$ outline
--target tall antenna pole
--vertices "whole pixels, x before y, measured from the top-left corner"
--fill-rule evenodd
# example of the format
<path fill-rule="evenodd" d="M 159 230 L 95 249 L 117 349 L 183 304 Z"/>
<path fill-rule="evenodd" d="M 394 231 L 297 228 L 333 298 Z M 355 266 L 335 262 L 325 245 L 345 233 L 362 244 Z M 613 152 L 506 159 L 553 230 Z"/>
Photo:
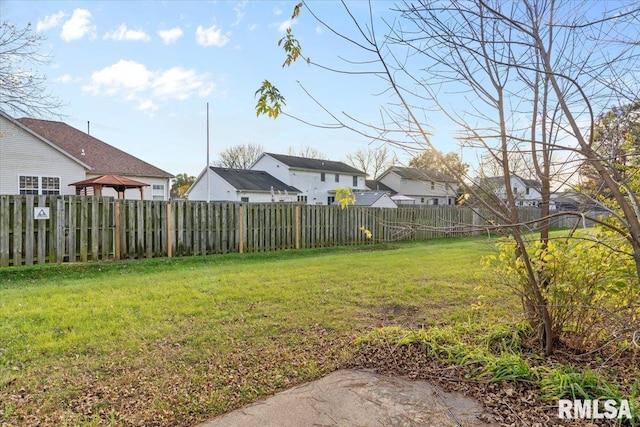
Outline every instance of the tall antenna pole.
<path fill-rule="evenodd" d="M 207 202 L 210 202 L 210 169 L 209 171 L 210 164 L 209 151 L 210 153 L 209 146 L 209 104 L 207 101 L 207 118 L 206 125 L 207 123 L 206 132 L 207 149 L 206 158 L 206 172 L 205 177 L 206 175 L 207 189 Z"/>

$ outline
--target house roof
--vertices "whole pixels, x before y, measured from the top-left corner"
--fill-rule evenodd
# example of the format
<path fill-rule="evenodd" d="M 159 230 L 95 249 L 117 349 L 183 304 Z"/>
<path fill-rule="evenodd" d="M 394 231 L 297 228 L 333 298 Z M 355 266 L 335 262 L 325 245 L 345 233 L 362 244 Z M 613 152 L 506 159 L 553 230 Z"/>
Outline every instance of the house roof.
<path fill-rule="evenodd" d="M 91 172 L 97 174 L 109 174 L 168 178 L 172 179 L 173 175 L 142 160 L 66 124 L 62 122 L 26 118 L 16 120 L 34 132 L 91 167 Z"/>
<path fill-rule="evenodd" d="M 267 192 L 272 190 L 277 191 L 286 191 L 289 193 L 300 193 L 301 191 L 294 187 L 286 184 L 264 171 L 256 170 L 233 169 L 218 167 L 210 167 L 211 170 L 238 190 L 246 191 Z"/>
<path fill-rule="evenodd" d="M 377 180 L 366 180 L 365 183 L 366 188 L 370 190 L 377 191 L 382 191 L 386 192 L 390 194 L 394 194 L 397 192 L 392 189 L 386 185 Z"/>
<path fill-rule="evenodd" d="M 396 174 L 402 178 L 417 181 L 451 182 L 455 183 L 457 180 L 450 176 L 440 172 L 432 170 L 423 169 L 406 167 L 393 166 L 381 175 L 381 177 L 392 172 Z"/>
<path fill-rule="evenodd" d="M 365 175 L 365 172 L 361 171 L 356 168 L 341 162 L 328 160 L 307 158 L 294 156 L 270 153 L 263 153 L 263 156 L 267 155 L 283 163 L 291 168 L 297 169 L 314 170 L 328 172 L 346 173 L 350 174 Z"/>
<path fill-rule="evenodd" d="M 19 121 L 0 111 L 0 116 L 4 118 L 13 124 L 29 134 L 40 140 L 51 148 L 67 157 L 80 165 L 84 168 L 89 170 L 92 169 L 91 166 L 70 154 L 60 147 L 34 131 Z"/>
<path fill-rule="evenodd" d="M 354 191 L 353 194 L 355 198 L 354 206 L 371 206 L 379 200 L 385 197 L 389 197 L 387 193 L 383 191 Z"/>
<path fill-rule="evenodd" d="M 69 184 L 69 186 L 84 187 L 95 185 L 99 185 L 111 187 L 138 188 L 150 185 L 148 184 L 131 179 L 126 177 L 115 175 L 103 175 L 100 176 L 84 180 Z"/>
<path fill-rule="evenodd" d="M 496 177 L 485 177 L 481 178 L 479 182 L 483 185 L 505 186 L 505 179 L 501 175 Z M 524 179 L 517 175 L 512 175 L 512 178 L 516 178 L 518 179 L 529 188 L 537 189 L 541 189 L 541 184 L 539 181 L 531 179 Z"/>

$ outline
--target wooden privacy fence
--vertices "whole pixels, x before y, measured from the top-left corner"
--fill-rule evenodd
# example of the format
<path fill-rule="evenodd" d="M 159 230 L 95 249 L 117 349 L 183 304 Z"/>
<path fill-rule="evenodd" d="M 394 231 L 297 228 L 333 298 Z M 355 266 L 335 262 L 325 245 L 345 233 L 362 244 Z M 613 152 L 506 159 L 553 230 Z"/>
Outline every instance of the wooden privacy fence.
<path fill-rule="evenodd" d="M 342 211 L 338 206 L 325 206 L 275 203 L 267 204 L 245 204 L 212 202 L 115 200 L 109 197 L 65 196 L 0 196 L 0 267 L 38 264 L 130 258 L 219 254 L 234 252 L 251 252 L 320 247 L 400 240 L 416 240 L 476 234 L 491 222 L 491 218 L 466 207 L 451 206 L 384 208 L 350 207 Z M 521 209 L 522 220 L 535 221 L 540 215 L 538 208 Z M 577 220 L 569 217 L 567 224 L 555 223 L 559 226 L 572 226 Z M 374 239 L 368 239 L 363 229 L 371 231 Z"/>

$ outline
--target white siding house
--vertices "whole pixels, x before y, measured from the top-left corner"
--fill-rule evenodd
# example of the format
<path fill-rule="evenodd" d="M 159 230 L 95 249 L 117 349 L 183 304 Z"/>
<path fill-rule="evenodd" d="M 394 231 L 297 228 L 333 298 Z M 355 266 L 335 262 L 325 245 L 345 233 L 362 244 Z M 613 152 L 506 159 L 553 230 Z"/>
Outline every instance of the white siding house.
<path fill-rule="evenodd" d="M 295 202 L 300 191 L 293 187 L 286 184 L 264 171 L 235 169 L 216 167 L 210 167 L 201 172 L 186 194 L 189 200 L 208 201 L 226 201 L 252 203 L 275 202 Z M 207 189 L 207 179 L 210 181 Z"/>
<path fill-rule="evenodd" d="M 378 179 L 379 182 L 390 188 L 399 195 L 402 195 L 415 200 L 412 205 L 418 206 L 423 205 L 455 205 L 459 187 L 455 179 L 439 172 L 413 168 L 393 166 L 383 173 Z"/>
<path fill-rule="evenodd" d="M 517 206 L 528 207 L 539 207 L 542 200 L 540 190 L 542 185 L 539 181 L 522 178 L 513 174 L 510 178 L 510 182 Z M 505 181 L 504 177 L 490 177 L 477 180 L 484 189 L 490 191 L 494 194 L 501 200 L 507 200 Z"/>
<path fill-rule="evenodd" d="M 270 153 L 263 153 L 249 169 L 254 170 L 262 170 L 267 172 L 283 182 L 300 190 L 298 200 L 302 203 L 324 205 L 335 203 L 335 189 L 340 188 L 350 188 L 354 190 L 365 190 L 365 173 L 353 167 L 341 162 L 318 159 L 314 159 Z"/>
<path fill-rule="evenodd" d="M 24 118 L 16 120 L 0 112 L 0 194 L 56 194 L 65 195 L 76 194 L 76 188 L 69 184 L 104 175 L 120 175 L 149 185 L 143 188 L 143 198 L 147 200 L 169 200 L 170 180 L 173 175 L 139 159 L 62 122 Z M 140 199 L 142 193 L 137 189 L 129 189 L 124 196 L 130 199 Z M 117 197 L 117 192 L 111 188 L 103 188 L 102 196 Z"/>
<path fill-rule="evenodd" d="M 354 206 L 368 207 L 385 208 L 398 208 L 397 204 L 392 200 L 387 192 L 381 191 L 355 191 L 353 193 L 355 200 Z"/>
<path fill-rule="evenodd" d="M 75 189 L 67 184 L 85 179 L 85 171 L 91 167 L 35 133 L 20 123 L 7 116 L 0 113 L 0 194 L 6 195 L 29 194 L 43 195 L 54 194 L 71 195 L 75 194 Z"/>

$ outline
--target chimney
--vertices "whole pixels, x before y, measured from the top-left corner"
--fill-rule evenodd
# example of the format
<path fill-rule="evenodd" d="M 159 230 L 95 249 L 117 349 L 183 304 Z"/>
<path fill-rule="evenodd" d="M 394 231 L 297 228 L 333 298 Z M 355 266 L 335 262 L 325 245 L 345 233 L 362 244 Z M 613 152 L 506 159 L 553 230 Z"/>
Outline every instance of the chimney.
<path fill-rule="evenodd" d="M 87 121 L 87 134 L 90 135 L 90 121 Z"/>

